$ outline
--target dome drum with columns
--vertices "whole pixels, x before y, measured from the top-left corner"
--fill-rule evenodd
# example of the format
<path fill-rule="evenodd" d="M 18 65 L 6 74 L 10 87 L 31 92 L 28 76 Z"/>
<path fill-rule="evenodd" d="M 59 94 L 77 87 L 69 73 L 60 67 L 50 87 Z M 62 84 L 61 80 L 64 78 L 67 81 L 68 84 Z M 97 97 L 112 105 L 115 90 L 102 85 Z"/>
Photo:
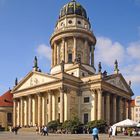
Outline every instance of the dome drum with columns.
<path fill-rule="evenodd" d="M 52 65 L 51 74 L 55 74 L 61 72 L 60 65 L 63 60 L 65 64 L 65 71 L 69 71 L 69 69 L 75 65 L 75 61 L 77 61 L 77 59 L 80 59 L 81 65 L 86 69 L 92 74 L 95 73 L 94 62 L 94 47 L 96 43 L 96 39 L 93 33 L 90 29 L 90 23 L 88 19 L 87 18 L 86 10 L 79 4 L 75 1 L 71 1 L 71 2 L 65 5 L 61 10 L 58 22 L 57 22 L 55 30 L 51 37 L 50 44 L 51 44 L 52 52 Z M 74 11 L 72 12 L 69 11 Z"/>
<path fill-rule="evenodd" d="M 61 10 L 59 18 L 56 25 L 55 30 L 51 37 L 50 41 L 52 52 L 52 63 L 51 70 L 49 74 L 41 72 L 39 68 L 37 57 L 35 57 L 34 62 L 33 70 L 28 73 L 21 81 L 16 80 L 15 86 L 12 90 L 14 100 L 13 115 L 13 123 L 15 127 L 17 125 L 22 127 L 27 126 L 33 126 L 37 125 L 40 127 L 47 124 L 49 122 L 54 120 L 58 120 L 62 123 L 67 120 L 72 120 L 75 116 L 78 117 L 81 122 L 85 124 L 90 121 L 97 120 L 105 120 L 109 124 L 115 123 L 124 119 L 130 118 L 131 114 L 130 104 L 131 96 L 133 96 L 133 92 L 130 85 L 126 81 L 122 75 L 119 71 L 117 59 L 114 64 L 114 73 L 109 75 L 106 71 L 102 72 L 101 62 L 99 62 L 98 69 L 97 73 L 95 70 L 94 61 L 94 54 L 96 39 L 94 35 L 90 29 L 90 23 L 87 17 L 86 10 L 79 4 L 73 0 L 64 6 Z"/>

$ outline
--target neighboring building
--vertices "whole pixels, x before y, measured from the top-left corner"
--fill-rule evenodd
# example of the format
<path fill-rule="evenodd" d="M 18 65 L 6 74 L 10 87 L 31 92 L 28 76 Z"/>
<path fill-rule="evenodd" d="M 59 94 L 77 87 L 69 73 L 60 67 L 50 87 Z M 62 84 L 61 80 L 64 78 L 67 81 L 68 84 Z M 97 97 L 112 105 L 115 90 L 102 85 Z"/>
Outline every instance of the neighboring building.
<path fill-rule="evenodd" d="M 80 4 L 73 0 L 67 4 L 63 6 L 60 12 L 59 18 L 56 24 L 55 30 L 51 37 L 50 41 L 52 52 L 52 64 L 50 74 L 43 73 L 38 69 L 38 65 L 37 58 L 35 57 L 33 70 L 26 75 L 14 88 L 12 91 L 14 100 L 14 125 L 27 126 L 27 125 L 31 126 L 36 124 L 39 126 L 45 125 L 50 121 L 59 119 L 61 123 L 63 121 L 71 119 L 76 116 L 84 123 L 93 120 L 106 120 L 108 124 L 117 122 L 130 117 L 130 101 L 133 94 L 132 90 L 123 77 L 119 72 L 117 60 L 115 63 L 114 74 L 109 75 L 105 72 L 102 73 L 101 63 L 99 63 L 98 70 L 96 73 L 94 62 L 94 52 L 96 43 L 96 39 L 91 29 L 91 25 L 88 17 L 86 11 Z M 129 105 L 128 116 L 126 116 L 126 105 Z"/>
<path fill-rule="evenodd" d="M 12 126 L 13 124 L 12 125 L 13 119 L 12 115 L 13 117 L 13 94 L 11 94 L 11 90 L 10 90 L 8 91 L 1 96 L 0 97 L 0 129 L 2 128 L 6 129 L 9 127 L 7 126 Z"/>
<path fill-rule="evenodd" d="M 133 100 L 131 102 L 131 119 L 135 121 L 140 122 L 140 96 L 138 96 Z"/>

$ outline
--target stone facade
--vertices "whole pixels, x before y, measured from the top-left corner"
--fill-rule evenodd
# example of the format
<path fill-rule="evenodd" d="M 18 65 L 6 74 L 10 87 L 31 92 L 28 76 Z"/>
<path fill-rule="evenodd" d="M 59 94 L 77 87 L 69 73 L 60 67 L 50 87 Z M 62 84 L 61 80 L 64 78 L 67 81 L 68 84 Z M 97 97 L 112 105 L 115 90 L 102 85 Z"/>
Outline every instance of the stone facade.
<path fill-rule="evenodd" d="M 131 97 L 133 93 L 130 87 L 126 82 L 122 75 L 118 71 L 111 75 L 104 75 L 102 72 L 96 73 L 94 65 L 94 51 L 96 42 L 96 38 L 90 28 L 90 23 L 86 15 L 84 8 L 76 2 L 72 1 L 66 5 L 61 9 L 61 13 L 60 17 L 57 22 L 54 33 L 52 35 L 50 41 L 52 52 L 52 62 L 50 74 L 39 72 L 37 68 L 32 71 L 16 85 L 12 91 L 14 99 L 14 107 L 13 111 L 14 117 L 14 125 L 27 126 L 34 126 L 36 125 L 41 126 L 46 124 L 50 121 L 59 119 L 61 123 L 76 116 L 84 123 L 94 120 L 106 120 L 108 124 L 117 122 L 122 120 L 126 118 L 130 118 L 130 107 L 127 112 L 128 115 L 126 117 L 126 105 L 130 103 Z M 70 14 L 69 9 L 71 4 L 74 12 Z M 79 7 L 81 9 L 82 13 L 77 12 Z"/>

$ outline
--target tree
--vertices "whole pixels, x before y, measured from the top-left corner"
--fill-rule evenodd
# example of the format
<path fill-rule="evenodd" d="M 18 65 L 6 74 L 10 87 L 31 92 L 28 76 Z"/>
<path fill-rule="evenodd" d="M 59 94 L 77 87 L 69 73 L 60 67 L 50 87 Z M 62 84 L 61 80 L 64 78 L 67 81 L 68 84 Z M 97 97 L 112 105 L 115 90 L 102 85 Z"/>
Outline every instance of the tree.
<path fill-rule="evenodd" d="M 103 120 L 93 120 L 95 121 L 91 121 L 87 123 L 87 127 L 89 130 L 91 134 L 91 132 L 92 128 L 97 127 L 98 128 L 100 132 L 104 133 L 107 125 L 105 121 Z"/>

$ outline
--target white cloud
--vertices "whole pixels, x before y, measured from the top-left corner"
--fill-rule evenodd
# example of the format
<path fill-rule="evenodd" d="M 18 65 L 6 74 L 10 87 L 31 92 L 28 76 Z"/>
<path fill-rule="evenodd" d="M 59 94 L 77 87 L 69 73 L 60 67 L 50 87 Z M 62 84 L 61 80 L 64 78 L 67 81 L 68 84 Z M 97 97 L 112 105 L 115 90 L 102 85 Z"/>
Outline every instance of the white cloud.
<path fill-rule="evenodd" d="M 121 68 L 119 65 L 120 72 L 123 74 L 127 81 L 131 80 L 132 82 L 132 84 L 137 85 L 135 84 L 139 85 L 140 83 L 140 41 L 132 42 L 127 46 L 123 46 L 120 42 L 113 42 L 110 38 L 104 37 L 98 37 L 97 40 L 97 42 L 95 54 L 96 62 L 98 61 L 98 62 L 100 61 L 108 67 L 107 68 L 111 69 L 114 64 L 115 59 L 117 59 L 119 63 L 120 66 L 121 64 Z"/>
<path fill-rule="evenodd" d="M 130 44 L 127 49 L 128 56 L 129 55 L 131 55 L 129 56 L 135 59 L 140 59 L 140 41 L 138 41 L 136 42 L 130 43 Z"/>
<path fill-rule="evenodd" d="M 43 58 L 44 57 L 48 59 L 49 60 L 51 60 L 51 48 L 44 44 L 42 44 L 38 46 L 36 52 L 37 50 L 37 52 L 39 56 L 39 57 Z"/>
<path fill-rule="evenodd" d="M 110 66 L 114 65 L 114 63 L 116 59 L 120 62 L 122 62 L 124 58 L 125 54 L 124 56 L 124 47 L 118 42 L 114 42 L 110 39 L 105 37 L 98 37 L 97 39 L 96 52 L 96 56 L 95 56 L 97 60 L 102 62 L 108 66 Z"/>

